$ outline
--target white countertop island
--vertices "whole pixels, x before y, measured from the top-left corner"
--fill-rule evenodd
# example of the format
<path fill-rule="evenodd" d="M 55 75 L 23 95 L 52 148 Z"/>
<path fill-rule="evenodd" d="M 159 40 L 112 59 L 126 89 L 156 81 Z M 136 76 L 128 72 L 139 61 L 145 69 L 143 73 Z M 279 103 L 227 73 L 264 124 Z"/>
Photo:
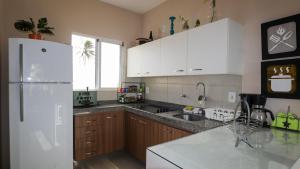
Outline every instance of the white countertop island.
<path fill-rule="evenodd" d="M 236 149 L 235 144 L 236 140 L 231 130 L 226 126 L 216 128 L 187 137 L 148 148 L 148 151 L 177 166 L 177 168 L 192 169 L 292 169 L 300 169 L 300 166 L 293 166 L 300 157 L 300 134 L 296 132 L 292 132 L 276 129 L 267 129 L 254 133 L 249 138 L 249 142 L 256 148 L 252 148 L 243 142 L 242 141 Z M 300 159 L 299 161 L 296 163 L 300 163 Z"/>

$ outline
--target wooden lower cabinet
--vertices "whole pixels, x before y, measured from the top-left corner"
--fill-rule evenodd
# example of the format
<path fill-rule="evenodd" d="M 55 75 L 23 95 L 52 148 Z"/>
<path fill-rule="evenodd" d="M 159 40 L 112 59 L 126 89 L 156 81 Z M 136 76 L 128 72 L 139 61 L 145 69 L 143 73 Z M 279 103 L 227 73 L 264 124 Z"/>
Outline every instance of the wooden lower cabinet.
<path fill-rule="evenodd" d="M 98 155 L 107 154 L 116 151 L 125 149 L 137 159 L 145 162 L 146 158 L 146 151 L 147 147 L 190 135 L 191 133 L 168 126 L 147 118 L 142 117 L 129 112 L 117 111 L 113 112 L 103 112 L 84 115 L 74 116 L 74 152 L 75 160 L 81 160 L 93 157 Z"/>
<path fill-rule="evenodd" d="M 137 138 L 138 138 L 136 142 L 137 148 L 137 159 L 141 161 L 146 161 L 146 155 L 145 151 L 150 144 L 149 139 L 148 130 L 149 132 L 150 121 L 142 118 L 138 118 L 137 123 Z"/>
<path fill-rule="evenodd" d="M 87 115 L 75 116 L 75 120 L 74 127 L 75 128 L 74 137 L 75 148 L 74 150 L 75 160 L 81 160 L 100 155 L 120 150 L 124 148 L 124 128 L 125 130 L 124 121 L 124 111 L 118 111 L 116 112 L 107 112 L 95 113 Z"/>
<path fill-rule="evenodd" d="M 136 158 L 141 161 L 145 162 L 146 158 L 146 151 L 147 147 L 159 144 L 165 142 L 169 141 L 186 136 L 190 135 L 191 133 L 171 127 L 149 119 L 135 115 L 131 113 L 127 112 L 126 115 L 126 121 L 125 119 L 126 127 L 126 150 Z"/>
<path fill-rule="evenodd" d="M 104 152 L 105 154 L 120 150 L 122 150 L 124 147 L 124 127 L 125 129 L 124 122 L 124 112 L 114 112 L 112 113 L 105 113 L 103 116 L 103 132 L 102 139 L 104 140 L 103 142 L 103 146 Z"/>
<path fill-rule="evenodd" d="M 125 121 L 126 125 L 126 150 L 130 153 L 136 158 L 141 161 L 145 161 L 146 160 L 146 156 L 145 152 L 146 148 L 150 145 L 149 142 L 150 134 L 149 136 L 150 122 L 149 120 L 133 114 L 127 112 Z"/>
<path fill-rule="evenodd" d="M 74 146 L 75 150 L 74 152 L 75 158 L 76 160 L 80 160 L 92 157 L 98 154 L 98 145 L 101 143 L 98 137 L 99 128 L 101 128 L 98 122 L 98 118 L 94 113 L 93 115 L 75 116 L 74 121 Z"/>
<path fill-rule="evenodd" d="M 114 147 L 114 151 L 123 150 L 125 147 L 125 122 L 124 113 L 123 111 L 121 112 L 117 112 L 113 113 L 115 114 L 114 126 L 115 128 L 113 132 L 114 132 L 114 141 L 113 139 L 114 144 L 113 149 Z"/>

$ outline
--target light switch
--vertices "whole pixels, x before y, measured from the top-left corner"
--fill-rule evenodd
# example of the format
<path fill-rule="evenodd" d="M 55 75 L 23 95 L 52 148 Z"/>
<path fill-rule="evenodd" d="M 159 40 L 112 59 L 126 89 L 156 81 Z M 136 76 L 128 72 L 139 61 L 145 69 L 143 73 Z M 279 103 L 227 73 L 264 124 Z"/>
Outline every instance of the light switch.
<path fill-rule="evenodd" d="M 229 92 L 228 95 L 228 102 L 231 103 L 235 103 L 236 101 L 236 92 Z"/>
<path fill-rule="evenodd" d="M 149 94 L 150 93 L 150 89 L 147 85 L 146 87 L 146 94 Z"/>

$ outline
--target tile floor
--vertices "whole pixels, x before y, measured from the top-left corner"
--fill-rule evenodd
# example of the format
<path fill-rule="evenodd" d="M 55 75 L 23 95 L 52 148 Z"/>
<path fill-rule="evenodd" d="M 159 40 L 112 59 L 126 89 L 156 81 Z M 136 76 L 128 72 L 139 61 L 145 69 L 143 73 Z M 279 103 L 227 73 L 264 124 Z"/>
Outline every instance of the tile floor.
<path fill-rule="evenodd" d="M 97 157 L 96 157 L 92 159 L 81 161 L 78 163 L 77 167 L 74 167 L 74 169 L 145 169 L 145 164 L 144 164 L 139 161 L 138 161 L 128 154 L 128 153 L 122 151 L 120 152 L 116 152 L 108 155 Z"/>

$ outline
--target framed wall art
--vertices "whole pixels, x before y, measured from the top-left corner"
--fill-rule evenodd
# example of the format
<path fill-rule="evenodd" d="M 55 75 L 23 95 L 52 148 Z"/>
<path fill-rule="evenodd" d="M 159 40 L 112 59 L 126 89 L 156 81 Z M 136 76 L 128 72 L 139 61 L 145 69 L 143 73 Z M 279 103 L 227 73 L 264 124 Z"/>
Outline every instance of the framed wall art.
<path fill-rule="evenodd" d="M 265 23 L 264 22 L 261 26 L 262 49 L 262 59 L 264 60 L 280 58 L 298 56 L 300 56 L 300 14 L 296 14 L 298 15 L 295 15 L 280 19 Z"/>
<path fill-rule="evenodd" d="M 300 99 L 300 87 L 299 83 L 300 75 L 300 59 L 286 59 L 288 60 L 266 61 L 261 63 L 261 93 L 271 98 L 281 98 L 296 99 Z"/>

